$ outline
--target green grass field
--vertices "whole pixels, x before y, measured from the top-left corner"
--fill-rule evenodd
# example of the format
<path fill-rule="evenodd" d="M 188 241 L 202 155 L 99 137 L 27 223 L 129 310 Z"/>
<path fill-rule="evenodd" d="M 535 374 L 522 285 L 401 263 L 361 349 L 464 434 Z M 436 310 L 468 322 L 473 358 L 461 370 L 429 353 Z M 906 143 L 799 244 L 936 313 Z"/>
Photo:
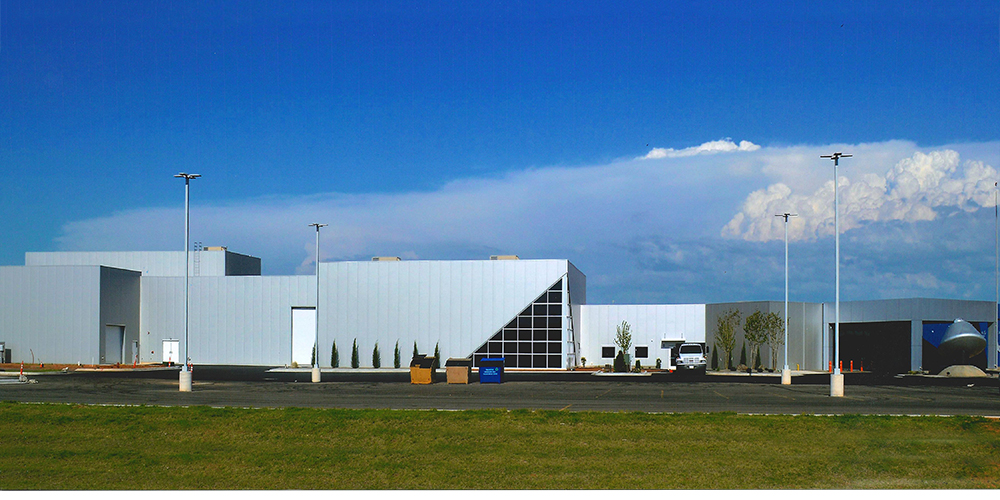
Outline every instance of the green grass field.
<path fill-rule="evenodd" d="M 534 411 L 430 411 L 121 407 L 0 403 L 0 484 L 3 489 L 569 489 L 961 488 L 1000 488 L 1000 421 L 969 417 L 751 416 L 728 414 L 659 414 Z"/>

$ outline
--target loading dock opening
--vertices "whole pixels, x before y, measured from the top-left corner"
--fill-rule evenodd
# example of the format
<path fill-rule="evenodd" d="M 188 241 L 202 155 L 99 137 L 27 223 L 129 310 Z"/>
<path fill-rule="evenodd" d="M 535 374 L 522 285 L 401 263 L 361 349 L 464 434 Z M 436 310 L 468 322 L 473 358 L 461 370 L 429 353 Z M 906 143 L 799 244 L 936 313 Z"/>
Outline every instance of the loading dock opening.
<path fill-rule="evenodd" d="M 845 371 L 853 360 L 855 370 L 860 370 L 862 366 L 865 371 L 896 374 L 910 371 L 910 342 L 911 326 L 909 321 L 896 321 L 892 322 L 874 322 L 840 323 L 840 354 Z M 833 359 L 832 341 L 830 359 Z M 833 324 L 830 328 L 832 339 Z"/>

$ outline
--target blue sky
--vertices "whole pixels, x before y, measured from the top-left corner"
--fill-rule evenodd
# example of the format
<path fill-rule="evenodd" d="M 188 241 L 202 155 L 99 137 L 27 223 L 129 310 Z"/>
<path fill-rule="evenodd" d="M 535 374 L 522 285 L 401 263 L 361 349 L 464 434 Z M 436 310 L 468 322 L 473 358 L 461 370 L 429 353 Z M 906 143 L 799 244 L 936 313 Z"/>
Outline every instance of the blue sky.
<path fill-rule="evenodd" d="M 0 5 L 0 168 L 3 172 L 0 265 L 21 265 L 24 251 L 181 249 L 183 239 L 181 170 L 204 175 L 193 183 L 192 239 L 262 257 L 268 275 L 312 272 L 312 221 L 331 223 L 323 235 L 323 260 L 366 259 L 374 255 L 474 259 L 507 252 L 526 258 L 569 258 L 587 275 L 590 302 L 690 302 L 782 298 L 783 292 L 781 229 L 770 211 L 803 211 L 792 227 L 792 300 L 832 300 L 832 236 L 829 205 L 833 168 L 817 156 L 841 149 L 856 154 L 842 166 L 843 300 L 917 296 L 994 299 L 993 183 L 1000 158 L 1000 111 L 996 83 L 1000 74 L 1000 6 L 992 2 L 685 2 L 529 2 L 91 2 L 5 0 Z"/>

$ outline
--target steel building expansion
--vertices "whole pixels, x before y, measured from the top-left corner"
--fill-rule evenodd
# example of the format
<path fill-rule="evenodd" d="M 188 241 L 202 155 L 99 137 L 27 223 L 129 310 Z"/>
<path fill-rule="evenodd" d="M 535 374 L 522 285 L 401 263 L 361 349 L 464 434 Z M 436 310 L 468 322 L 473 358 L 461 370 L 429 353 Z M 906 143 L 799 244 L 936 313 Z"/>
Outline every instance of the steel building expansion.
<path fill-rule="evenodd" d="M 342 366 L 348 364 L 352 345 L 356 342 L 363 366 L 370 366 L 374 347 L 379 346 L 385 366 L 391 366 L 396 344 L 406 361 L 414 347 L 428 355 L 439 349 L 441 357 L 505 357 L 507 368 L 562 369 L 611 363 L 614 352 L 615 328 L 625 320 L 631 325 L 633 342 L 629 357 L 651 367 L 659 360 L 668 365 L 677 344 L 697 341 L 713 349 L 716 317 L 733 308 L 747 316 L 754 311 L 782 313 L 783 302 L 662 305 L 591 305 L 586 302 L 586 276 L 567 260 L 522 260 L 514 258 L 456 261 L 405 261 L 393 258 L 359 262 L 320 263 L 320 314 L 316 319 L 316 276 L 261 276 L 259 258 L 228 251 L 224 246 L 194 251 L 189 266 L 191 294 L 189 355 L 194 364 L 286 366 L 291 364 L 310 365 L 318 318 L 320 366 L 330 368 L 333 343 L 338 347 Z M 164 252 L 27 252 L 24 266 L 0 266 L 0 341 L 12 352 L 12 361 L 99 364 L 159 363 L 172 357 L 184 324 L 184 251 Z M 984 368 L 996 366 L 996 306 L 993 302 L 928 299 L 842 302 L 841 357 L 868 363 L 870 368 L 900 371 L 925 369 L 946 362 L 935 354 L 944 327 L 960 317 L 989 335 L 986 352 L 972 361 Z M 789 366 L 811 370 L 826 370 L 832 359 L 832 304 L 789 302 Z M 770 352 L 762 352 L 766 366 Z"/>

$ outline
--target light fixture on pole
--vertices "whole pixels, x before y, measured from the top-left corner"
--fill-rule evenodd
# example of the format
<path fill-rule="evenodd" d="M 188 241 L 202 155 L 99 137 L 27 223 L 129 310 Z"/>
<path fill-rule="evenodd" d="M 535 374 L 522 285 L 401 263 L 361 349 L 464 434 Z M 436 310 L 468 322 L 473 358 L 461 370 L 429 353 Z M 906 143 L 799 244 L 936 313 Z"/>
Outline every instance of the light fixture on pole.
<path fill-rule="evenodd" d="M 839 198 L 838 193 L 839 177 L 838 173 L 839 159 L 852 157 L 852 155 L 836 152 L 831 155 L 821 155 L 821 158 L 831 159 L 834 163 L 835 210 L 835 258 L 836 262 L 835 279 L 835 351 L 833 363 L 834 371 L 831 375 L 831 382 L 830 393 L 831 397 L 843 397 L 844 393 L 844 381 L 839 362 L 840 361 L 839 350 L 839 333 L 840 271 L 839 266 L 840 256 L 839 233 Z"/>
<path fill-rule="evenodd" d="M 315 259 L 316 267 L 315 271 L 316 279 L 315 325 L 315 338 L 313 351 L 314 353 L 313 366 L 311 372 L 313 384 L 321 381 L 321 374 L 319 366 L 319 334 L 320 286 L 320 255 L 319 251 L 320 229 L 328 224 L 312 223 L 309 227 L 315 227 L 316 233 L 316 250 Z"/>
<path fill-rule="evenodd" d="M 190 180 L 201 177 L 201 174 L 190 174 L 181 172 L 173 177 L 177 178 L 181 178 L 185 179 L 185 237 L 184 241 L 185 257 L 185 273 L 184 292 L 185 296 L 184 307 L 184 335 L 183 352 L 181 358 L 184 363 L 179 375 L 179 392 L 191 392 L 192 388 L 192 374 L 190 368 L 190 361 L 188 340 L 189 324 L 189 276 L 190 272 L 189 268 L 190 264 L 189 257 L 190 215 Z"/>
<path fill-rule="evenodd" d="M 791 385 L 791 376 L 788 361 L 788 300 L 789 296 L 788 277 L 788 235 L 787 230 L 789 217 L 797 217 L 797 214 L 793 214 L 786 212 L 782 214 L 776 214 L 775 217 L 784 217 L 784 236 L 785 264 L 784 268 L 785 274 L 784 321 L 783 319 L 784 342 L 784 363 L 781 381 L 782 385 Z"/>

